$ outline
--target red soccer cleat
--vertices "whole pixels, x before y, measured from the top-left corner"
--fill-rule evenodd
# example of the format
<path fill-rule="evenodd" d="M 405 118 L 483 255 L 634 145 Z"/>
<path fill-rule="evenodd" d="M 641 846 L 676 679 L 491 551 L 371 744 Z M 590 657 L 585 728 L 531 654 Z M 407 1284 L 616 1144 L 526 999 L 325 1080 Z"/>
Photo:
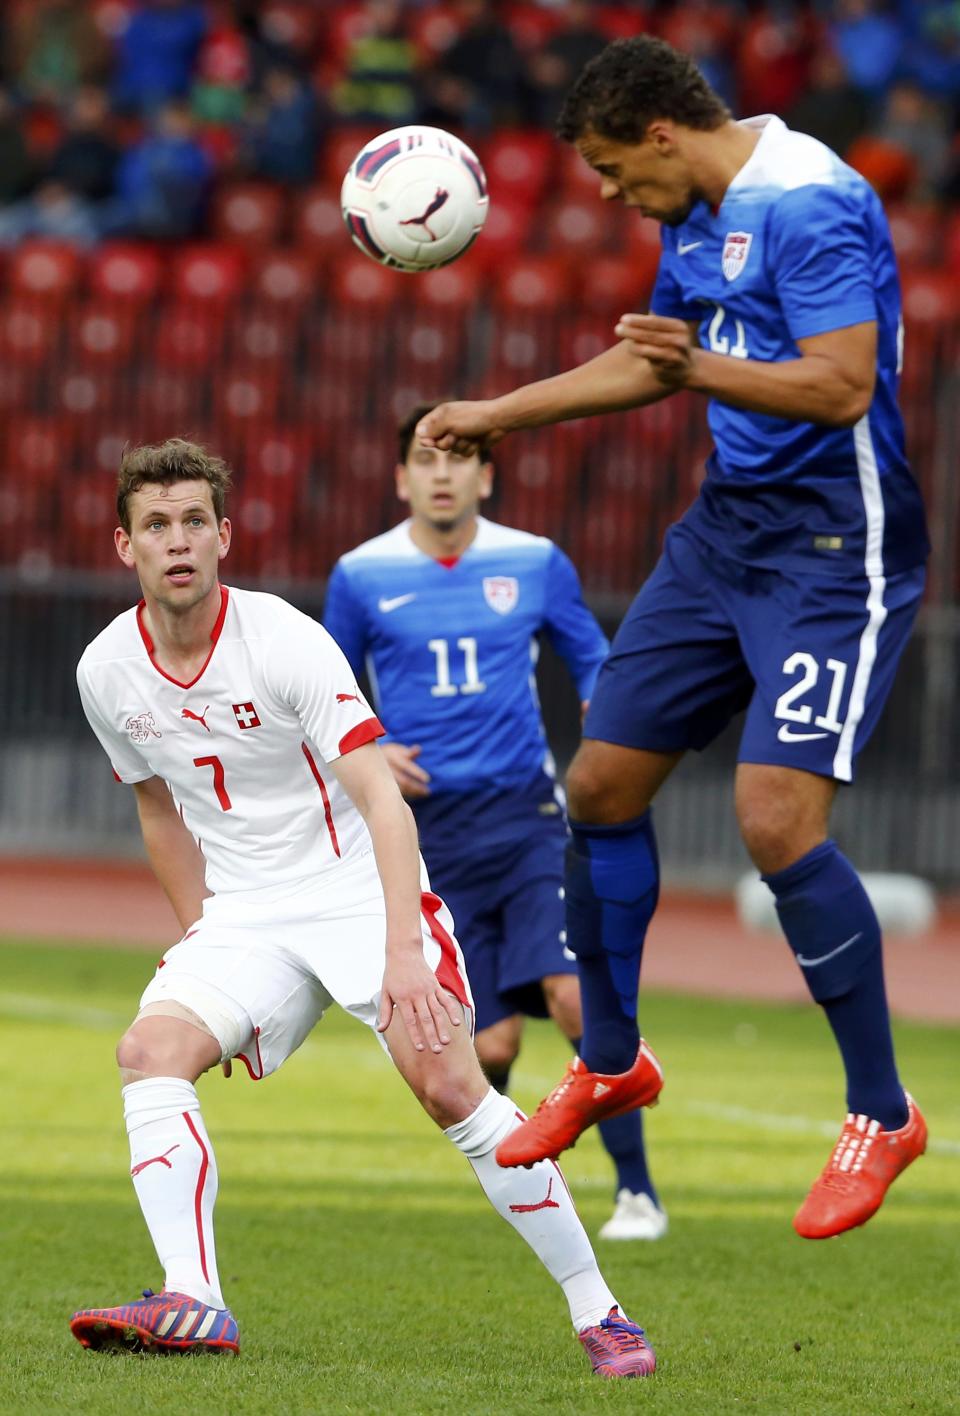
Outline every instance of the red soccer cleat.
<path fill-rule="evenodd" d="M 909 1164 L 925 1152 L 927 1141 L 927 1128 L 924 1118 L 912 1098 L 907 1094 L 908 1120 L 899 1130 L 888 1131 L 865 1115 L 848 1114 L 838 1142 L 827 1165 L 814 1184 L 794 1220 L 794 1228 L 801 1237 L 820 1239 L 832 1237 L 863 1224 L 878 1210 L 890 1185 Z"/>
<path fill-rule="evenodd" d="M 642 1039 L 633 1067 L 621 1074 L 600 1074 L 589 1071 L 578 1056 L 569 1063 L 563 1080 L 540 1105 L 535 1113 L 507 1136 L 496 1149 L 496 1160 L 501 1167 L 528 1166 L 545 1159 L 555 1160 L 562 1151 L 572 1146 L 584 1130 L 597 1122 L 643 1106 L 655 1105 L 663 1084 L 662 1067 L 649 1046 Z"/>
<path fill-rule="evenodd" d="M 181 1354 L 210 1353 L 235 1354 L 240 1350 L 237 1323 L 228 1309 L 216 1309 L 184 1294 L 163 1290 L 159 1295 L 145 1289 L 142 1299 L 112 1308 L 80 1310 L 70 1320 L 71 1331 L 83 1347 L 96 1351 L 124 1351 L 134 1354 Z"/>
<path fill-rule="evenodd" d="M 643 1329 L 628 1321 L 615 1305 L 598 1325 L 587 1328 L 577 1335 L 589 1357 L 595 1373 L 602 1378 L 628 1378 L 652 1375 L 656 1367 L 655 1353 L 646 1341 Z"/>

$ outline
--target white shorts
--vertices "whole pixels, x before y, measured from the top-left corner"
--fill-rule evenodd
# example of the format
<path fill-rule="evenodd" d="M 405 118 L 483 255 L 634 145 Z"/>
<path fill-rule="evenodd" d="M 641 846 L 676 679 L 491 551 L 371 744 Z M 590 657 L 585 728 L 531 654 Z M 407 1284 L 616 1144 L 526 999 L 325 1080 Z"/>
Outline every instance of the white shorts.
<path fill-rule="evenodd" d="M 257 902 L 255 891 L 208 898 L 202 918 L 161 959 L 155 976 L 142 995 L 140 1005 L 175 1001 L 197 1014 L 220 1044 L 222 1060 L 234 1057 L 243 1062 L 254 1081 L 274 1072 L 303 1042 L 332 1001 L 374 1029 L 378 1018 L 385 961 L 385 909 L 381 884 L 371 852 L 341 867 L 333 884 L 321 892 L 293 890 L 283 904 Z M 420 896 L 424 957 L 444 987 L 463 1003 L 472 1026 L 473 1003 L 461 950 L 454 936 L 452 917 L 440 898 L 425 888 Z"/>

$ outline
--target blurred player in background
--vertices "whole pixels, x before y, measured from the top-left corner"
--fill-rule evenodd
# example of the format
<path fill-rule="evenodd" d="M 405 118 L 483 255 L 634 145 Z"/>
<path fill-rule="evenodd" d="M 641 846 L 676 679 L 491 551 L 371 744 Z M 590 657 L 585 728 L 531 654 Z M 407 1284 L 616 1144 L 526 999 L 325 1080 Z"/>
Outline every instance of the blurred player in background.
<path fill-rule="evenodd" d="M 431 404 L 412 410 L 399 426 L 397 490 L 412 512 L 408 521 L 352 551 L 338 563 L 330 579 L 323 621 L 358 675 L 368 666 L 378 713 L 391 737 L 382 748 L 403 794 L 412 804 L 431 881 L 452 912 L 476 1000 L 477 1054 L 495 1088 L 505 1093 L 520 1044 L 524 1016 L 550 1016 L 577 1048 L 582 1028 L 576 962 L 564 946 L 563 859 L 567 833 L 536 692 L 537 634 L 545 634 L 564 659 L 585 708 L 609 644 L 583 601 L 578 577 L 568 558 L 548 539 L 495 524 L 479 516 L 479 504 L 491 492 L 493 473 L 485 447 L 466 456 L 423 447 L 413 431 Z M 601 1136 L 617 1167 L 617 1209 L 599 1233 L 607 1239 L 657 1239 L 667 1224 L 646 1165 L 640 1117 L 636 1112 L 601 1123 Z"/>
<path fill-rule="evenodd" d="M 832 802 L 876 724 L 921 600 L 928 544 L 921 498 L 908 468 L 896 399 L 902 332 L 897 274 L 886 218 L 872 188 L 825 146 L 768 116 L 736 122 L 688 58 L 661 41 L 644 37 L 616 42 L 587 65 L 568 96 L 558 130 L 599 174 L 601 194 L 662 222 L 662 257 L 649 315 L 622 316 L 616 345 L 584 366 L 485 403 L 441 405 L 418 429 L 431 445 L 465 450 L 519 428 L 648 404 L 685 388 L 705 394 L 715 447 L 699 497 L 667 536 L 663 556 L 627 614 L 599 678 L 567 785 L 574 843 L 567 870 L 568 944 L 579 960 L 584 1016 L 582 1056 L 534 1117 L 499 1149 L 504 1165 L 558 1153 L 611 1106 L 642 1103 L 655 1079 L 638 1043 L 636 997 L 643 940 L 656 896 L 657 863 L 649 803 L 688 748 L 703 749 L 745 708 L 734 795 L 743 840 L 775 897 L 781 924 L 813 997 L 825 1010 L 846 1067 L 848 1116 L 833 1155 L 794 1219 L 803 1237 L 829 1237 L 866 1221 L 878 1208 L 891 1181 L 926 1148 L 925 1121 L 898 1079 L 889 1023 L 878 920 L 855 871 L 828 834 Z"/>
<path fill-rule="evenodd" d="M 120 471 L 116 544 L 122 562 L 138 572 L 144 600 L 112 622 L 86 649 L 77 670 L 83 707 L 120 780 L 133 784 L 147 853 L 185 931 L 182 940 L 166 953 L 117 1052 L 136 1193 L 165 1274 L 164 1291 L 122 1306 L 74 1313 L 71 1328 L 84 1347 L 175 1352 L 239 1350 L 238 1326 L 224 1301 L 217 1272 L 213 1225 L 218 1170 L 194 1085 L 202 1072 L 238 1056 L 256 1080 L 279 1068 L 334 1001 L 373 1029 L 425 1110 L 469 1161 L 490 1202 L 530 1245 L 566 1294 L 573 1322 L 595 1370 L 610 1377 L 646 1375 L 656 1364 L 641 1330 L 623 1317 L 600 1272 L 561 1175 L 551 1161 L 511 1173 L 495 1164 L 494 1147 L 521 1119 L 513 1102 L 493 1090 L 479 1067 L 471 1040 L 472 1000 L 446 906 L 423 886 L 415 825 L 375 740 L 383 733 L 345 658 L 325 630 L 276 596 L 221 587 L 217 572 L 231 541 L 223 503 L 230 476 L 224 464 L 195 445 L 176 440 L 125 452 Z"/>

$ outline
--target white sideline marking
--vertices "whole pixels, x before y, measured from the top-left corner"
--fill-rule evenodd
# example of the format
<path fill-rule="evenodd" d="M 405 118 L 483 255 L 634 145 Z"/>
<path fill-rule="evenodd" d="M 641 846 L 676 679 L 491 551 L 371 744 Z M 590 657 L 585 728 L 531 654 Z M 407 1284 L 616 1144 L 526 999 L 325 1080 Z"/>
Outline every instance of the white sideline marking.
<path fill-rule="evenodd" d="M 0 991 L 0 1013 L 39 1021 L 60 1022 L 90 1028 L 112 1028 L 130 1021 L 130 1016 L 103 1009 L 79 1006 L 48 997 Z"/>
<path fill-rule="evenodd" d="M 701 1116 L 712 1120 L 733 1122 L 757 1129 L 818 1135 L 830 1139 L 835 1139 L 838 1132 L 838 1123 L 819 1121 L 807 1116 L 761 1112 L 738 1106 L 694 1101 L 679 1104 L 677 1109 L 687 1114 Z M 960 1156 L 960 1141 L 933 1137 L 928 1141 L 928 1150 L 940 1154 Z"/>

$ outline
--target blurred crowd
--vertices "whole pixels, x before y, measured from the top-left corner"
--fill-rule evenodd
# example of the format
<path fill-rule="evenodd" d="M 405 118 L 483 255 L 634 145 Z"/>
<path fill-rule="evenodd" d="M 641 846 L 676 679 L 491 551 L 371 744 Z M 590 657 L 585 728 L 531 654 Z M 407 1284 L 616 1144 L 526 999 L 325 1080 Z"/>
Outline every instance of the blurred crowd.
<path fill-rule="evenodd" d="M 210 197 L 217 183 L 252 179 L 297 188 L 316 182 L 324 144 L 338 126 L 385 129 L 418 120 L 453 129 L 480 144 L 494 130 L 552 127 L 564 92 L 581 67 L 612 38 L 650 31 L 690 53 L 737 115 L 772 111 L 832 145 L 894 202 L 943 204 L 960 198 L 960 3 L 955 0 L 640 0 L 616 4 L 587 0 L 88 0 L 8 0 L 0 12 L 0 246 L 44 235 L 84 247 L 115 236 L 168 241 L 202 234 Z"/>

